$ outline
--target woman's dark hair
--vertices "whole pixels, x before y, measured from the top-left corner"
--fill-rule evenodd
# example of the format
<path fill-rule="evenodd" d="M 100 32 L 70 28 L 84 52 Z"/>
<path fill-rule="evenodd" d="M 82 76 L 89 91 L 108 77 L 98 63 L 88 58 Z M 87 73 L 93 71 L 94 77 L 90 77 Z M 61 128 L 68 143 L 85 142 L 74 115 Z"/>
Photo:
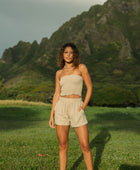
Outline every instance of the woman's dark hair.
<path fill-rule="evenodd" d="M 65 64 L 65 62 L 63 58 L 63 54 L 66 47 L 71 47 L 73 50 L 73 54 L 74 58 L 73 61 L 74 67 L 77 67 L 79 65 L 80 61 L 80 57 L 79 52 L 75 44 L 73 43 L 67 43 L 63 45 L 59 52 L 57 59 L 57 63 L 58 67 L 63 68 Z"/>

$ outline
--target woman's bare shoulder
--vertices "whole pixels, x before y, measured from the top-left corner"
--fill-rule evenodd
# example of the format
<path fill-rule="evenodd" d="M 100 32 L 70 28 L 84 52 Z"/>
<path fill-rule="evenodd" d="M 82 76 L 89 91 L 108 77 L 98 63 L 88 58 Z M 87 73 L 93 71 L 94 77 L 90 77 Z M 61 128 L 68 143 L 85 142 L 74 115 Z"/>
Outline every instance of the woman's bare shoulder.
<path fill-rule="evenodd" d="M 61 74 L 61 73 L 63 69 L 60 69 L 56 71 L 56 74 Z"/>
<path fill-rule="evenodd" d="M 60 78 L 61 72 L 62 74 L 62 69 L 60 69 L 56 71 L 56 77 Z"/>
<path fill-rule="evenodd" d="M 87 68 L 85 64 L 79 64 L 79 69 L 82 73 L 83 72 L 87 71 Z"/>

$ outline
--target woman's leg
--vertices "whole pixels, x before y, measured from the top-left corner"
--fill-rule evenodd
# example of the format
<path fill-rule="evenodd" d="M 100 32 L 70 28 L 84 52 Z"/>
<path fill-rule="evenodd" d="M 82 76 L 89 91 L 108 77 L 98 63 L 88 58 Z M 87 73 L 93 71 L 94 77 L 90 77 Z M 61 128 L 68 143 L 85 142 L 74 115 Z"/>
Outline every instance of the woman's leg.
<path fill-rule="evenodd" d="M 88 129 L 87 125 L 84 125 L 80 127 L 75 127 L 74 129 L 78 137 L 80 146 L 82 150 L 84 156 L 84 160 L 87 168 L 87 170 L 93 170 L 93 164 L 92 155 L 90 149 L 89 142 Z"/>
<path fill-rule="evenodd" d="M 60 170 L 66 170 L 67 157 L 68 141 L 69 127 L 71 126 L 66 126 L 56 125 L 56 129 L 57 135 L 59 142 L 59 160 Z"/>

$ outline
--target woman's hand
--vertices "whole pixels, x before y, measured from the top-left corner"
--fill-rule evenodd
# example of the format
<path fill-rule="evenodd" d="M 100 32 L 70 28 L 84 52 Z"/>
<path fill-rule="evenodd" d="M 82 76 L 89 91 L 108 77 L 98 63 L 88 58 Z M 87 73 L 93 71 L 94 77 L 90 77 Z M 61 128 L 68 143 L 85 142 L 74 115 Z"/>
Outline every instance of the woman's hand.
<path fill-rule="evenodd" d="M 51 128 L 55 128 L 54 121 L 53 117 L 50 117 L 49 124 L 49 125 Z"/>
<path fill-rule="evenodd" d="M 86 110 L 82 108 L 84 107 L 80 107 L 78 110 L 80 113 L 81 109 L 85 111 Z"/>

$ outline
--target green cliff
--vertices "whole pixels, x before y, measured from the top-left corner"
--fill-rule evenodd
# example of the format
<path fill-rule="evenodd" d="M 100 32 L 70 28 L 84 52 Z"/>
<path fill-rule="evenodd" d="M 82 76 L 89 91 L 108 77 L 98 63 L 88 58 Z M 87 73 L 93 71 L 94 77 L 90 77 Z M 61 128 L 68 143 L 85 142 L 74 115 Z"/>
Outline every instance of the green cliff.
<path fill-rule="evenodd" d="M 140 16 L 140 0 L 109 0 L 103 5 L 97 5 L 93 6 L 87 11 L 71 19 L 61 26 L 49 39 L 43 38 L 39 45 L 35 40 L 32 44 L 30 43 L 21 41 L 15 46 L 4 51 L 2 58 L 0 61 L 0 74 L 2 81 L 2 87 L 19 87 L 30 85 L 36 88 L 42 85 L 45 90 L 45 85 L 49 84 L 54 86 L 55 74 L 56 70 L 59 69 L 56 65 L 56 58 L 59 50 L 62 45 L 67 42 L 74 42 L 79 48 L 81 56 L 81 63 L 84 63 L 88 67 L 94 87 L 95 93 L 102 88 L 111 87 L 116 86 L 132 92 L 135 96 L 135 101 L 139 102 L 140 86 L 140 24 L 139 20 Z M 129 101 L 128 103 L 135 103 Z"/>

